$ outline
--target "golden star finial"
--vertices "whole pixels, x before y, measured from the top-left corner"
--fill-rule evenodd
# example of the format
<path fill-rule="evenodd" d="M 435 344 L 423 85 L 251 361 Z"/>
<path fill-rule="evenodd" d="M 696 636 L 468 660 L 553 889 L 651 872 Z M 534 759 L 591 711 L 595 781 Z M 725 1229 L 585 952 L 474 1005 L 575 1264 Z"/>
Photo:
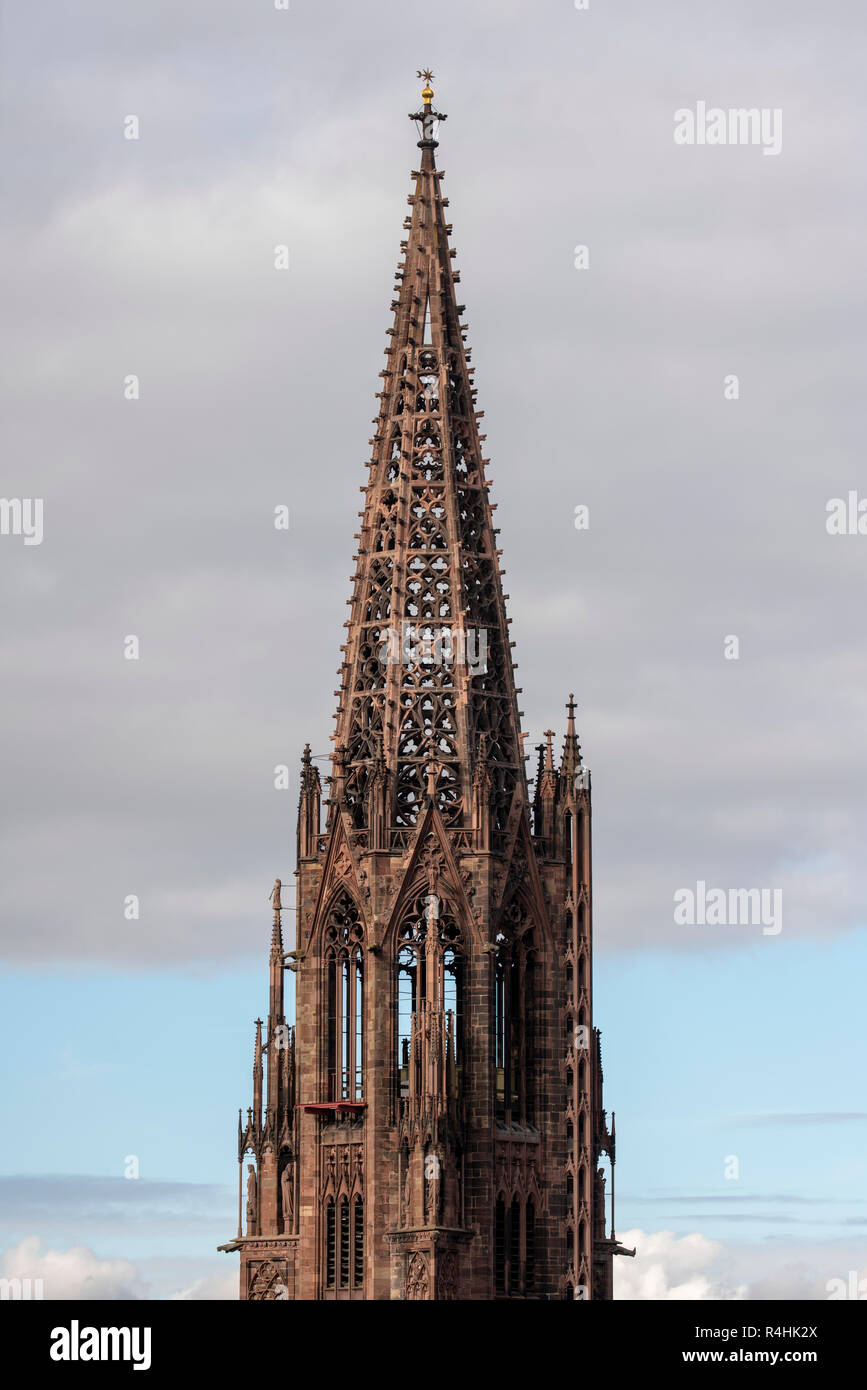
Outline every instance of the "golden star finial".
<path fill-rule="evenodd" d="M 430 104 L 434 96 L 434 92 L 431 84 L 434 79 L 434 75 L 431 70 L 426 68 L 422 70 L 417 70 L 417 77 L 424 80 L 425 86 L 422 91 L 421 95 L 426 104 Z"/>

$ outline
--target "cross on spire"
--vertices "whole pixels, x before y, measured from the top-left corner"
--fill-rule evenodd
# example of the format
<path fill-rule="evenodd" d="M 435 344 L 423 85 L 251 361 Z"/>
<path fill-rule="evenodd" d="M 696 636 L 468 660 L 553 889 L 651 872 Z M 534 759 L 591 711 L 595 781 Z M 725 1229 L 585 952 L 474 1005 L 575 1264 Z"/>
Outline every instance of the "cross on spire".
<path fill-rule="evenodd" d="M 421 94 L 424 105 L 422 112 L 410 113 L 410 118 L 420 125 L 422 138 L 418 142 L 420 147 L 426 152 L 434 149 L 438 143 L 434 137 L 435 122 L 443 121 L 447 118 L 445 114 L 433 110 L 432 104 L 435 93 L 432 86 L 433 74 L 429 68 L 417 70 L 418 78 L 423 79 L 425 84 L 422 90 Z"/>

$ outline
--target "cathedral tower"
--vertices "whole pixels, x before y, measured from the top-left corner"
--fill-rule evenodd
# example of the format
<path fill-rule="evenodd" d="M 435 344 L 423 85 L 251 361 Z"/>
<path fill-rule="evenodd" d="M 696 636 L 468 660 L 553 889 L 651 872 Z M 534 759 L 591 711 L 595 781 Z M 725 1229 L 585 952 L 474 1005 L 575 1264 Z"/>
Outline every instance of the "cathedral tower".
<path fill-rule="evenodd" d="M 297 837 L 296 950 L 284 950 L 280 882 L 274 886 L 268 1021 L 255 1023 L 252 1107 L 239 1127 L 239 1235 L 222 1249 L 240 1252 L 242 1299 L 610 1299 L 615 1236 L 607 1231 L 603 1151 L 614 1165 L 614 1127 L 603 1110 L 600 1047 L 592 1016 L 591 791 L 577 739 L 572 696 L 560 763 L 547 732 L 530 801 L 500 563 L 466 339 L 435 148 L 439 114 L 427 72 L 421 110 L 413 115 L 421 137 L 397 281 L 344 644 L 325 824 L 319 773 L 306 747 L 302 761 Z M 287 1026 L 283 998 L 284 970 L 296 972 L 296 1026 Z"/>

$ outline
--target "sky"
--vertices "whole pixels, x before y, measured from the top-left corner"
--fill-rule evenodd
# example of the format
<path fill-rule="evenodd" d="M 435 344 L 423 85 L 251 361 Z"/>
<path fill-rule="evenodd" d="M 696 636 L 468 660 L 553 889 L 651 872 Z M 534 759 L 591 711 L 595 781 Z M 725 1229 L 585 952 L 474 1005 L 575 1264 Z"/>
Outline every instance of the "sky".
<path fill-rule="evenodd" d="M 857 3 L 569 3 L 559 0 L 424 4 L 169 0 L 138 6 L 89 0 L 4 8 L 0 16 L 3 462 L 1 496 L 44 499 L 42 544 L 0 534 L 3 792 L 0 816 L 4 1140 L 0 1164 L 0 1272 L 45 1270 L 49 1289 L 133 1297 L 233 1297 L 238 1271 L 215 1247 L 234 1234 L 236 1109 L 249 1104 L 253 1019 L 265 1008 L 272 881 L 292 879 L 299 751 L 327 752 L 358 508 L 415 147 L 419 67 L 435 71 L 440 145 L 493 486 L 529 743 L 564 725 L 565 698 L 575 690 L 584 758 L 593 771 L 596 1019 L 603 1031 L 606 1104 L 617 1113 L 617 1234 L 640 1254 L 615 1270 L 620 1298 L 826 1296 L 829 1278 L 867 1277 L 863 982 L 867 965 L 865 535 L 829 535 L 828 502 L 867 491 L 863 459 L 865 19 Z M 675 113 L 699 104 L 781 111 L 781 148 L 676 144 Z M 676 921 L 675 894 L 698 886 L 780 892 L 779 929 Z M 274 788 L 275 766 L 291 768 L 289 789 Z M 272 525 L 278 505 L 290 507 L 288 532 Z"/>

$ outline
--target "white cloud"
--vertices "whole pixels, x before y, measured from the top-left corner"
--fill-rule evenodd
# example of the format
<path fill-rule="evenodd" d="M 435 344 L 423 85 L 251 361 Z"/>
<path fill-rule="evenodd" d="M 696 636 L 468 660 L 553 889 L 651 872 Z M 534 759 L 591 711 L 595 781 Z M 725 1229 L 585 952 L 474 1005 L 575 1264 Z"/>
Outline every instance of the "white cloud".
<path fill-rule="evenodd" d="M 0 1255 L 0 1278 L 29 1280 L 31 1289 L 38 1288 L 36 1281 L 42 1280 L 42 1297 L 49 1301 L 71 1299 L 80 1300 L 133 1301 L 160 1299 L 187 1301 L 224 1301 L 238 1298 L 238 1272 L 236 1264 L 189 1278 L 196 1270 L 162 1267 L 158 1261 L 146 1261 L 147 1275 L 132 1261 L 120 1257 L 103 1259 L 87 1246 L 77 1245 L 64 1250 L 45 1246 L 38 1235 L 29 1235 Z M 174 1282 L 185 1277 L 190 1280 L 179 1290 Z"/>
<path fill-rule="evenodd" d="M 638 1249 L 635 1259 L 619 1257 L 615 1261 L 614 1297 L 620 1301 L 738 1301 L 746 1299 L 826 1300 L 834 1290 L 837 1297 L 853 1297 L 852 1289 L 860 1289 L 859 1298 L 867 1300 L 867 1271 L 861 1247 L 849 1241 L 726 1245 L 695 1232 L 680 1238 L 670 1231 L 646 1232 L 637 1228 L 621 1233 L 621 1244 Z M 222 1268 L 189 1261 L 184 1267 L 147 1259 L 147 1278 L 132 1261 L 122 1258 L 103 1259 L 83 1244 L 64 1250 L 44 1246 L 40 1237 L 31 1234 L 0 1256 L 0 1277 L 43 1281 L 43 1298 L 54 1301 L 65 1299 L 119 1301 L 161 1299 L 176 1301 L 230 1301 L 238 1299 L 237 1265 Z"/>
<path fill-rule="evenodd" d="M 715 1268 L 724 1248 L 721 1244 L 698 1233 L 679 1238 L 669 1231 L 648 1233 L 635 1229 L 620 1235 L 621 1244 L 638 1249 L 635 1260 L 619 1256 L 615 1261 L 615 1298 L 619 1300 L 636 1300 L 659 1301 L 744 1299 L 747 1295 L 745 1285 L 731 1285 L 721 1280 Z"/>
<path fill-rule="evenodd" d="M 779 1242 L 725 1244 L 695 1233 L 680 1237 L 667 1230 L 652 1232 L 634 1229 L 619 1234 L 620 1243 L 628 1248 L 637 1247 L 635 1260 L 620 1256 L 615 1260 L 614 1291 L 617 1300 L 671 1301 L 790 1300 L 827 1300 L 835 1289 L 838 1297 L 850 1297 L 852 1288 L 867 1287 L 863 1245 L 851 1241 Z"/>
<path fill-rule="evenodd" d="M 222 1275 L 209 1276 L 197 1279 L 191 1286 L 172 1295 L 172 1299 L 178 1301 L 198 1301 L 207 1300 L 212 1301 L 237 1300 L 239 1296 L 239 1280 L 237 1268 L 233 1268 Z"/>
<path fill-rule="evenodd" d="M 124 1301 L 147 1298 L 147 1291 L 138 1271 L 130 1261 L 121 1258 L 102 1260 L 87 1246 L 76 1246 L 64 1251 L 42 1247 L 40 1236 L 27 1236 L 16 1246 L 4 1251 L 0 1265 L 2 1277 L 43 1281 L 43 1298 L 54 1301 L 67 1299 Z"/>

